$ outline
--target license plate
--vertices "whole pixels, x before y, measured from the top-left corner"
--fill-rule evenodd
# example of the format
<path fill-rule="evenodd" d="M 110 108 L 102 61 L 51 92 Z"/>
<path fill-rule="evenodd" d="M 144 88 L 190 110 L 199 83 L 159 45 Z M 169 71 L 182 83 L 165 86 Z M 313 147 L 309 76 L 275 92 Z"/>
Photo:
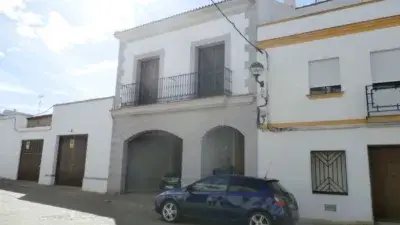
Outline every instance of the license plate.
<path fill-rule="evenodd" d="M 173 189 L 173 186 L 172 185 L 168 185 L 164 188 L 171 189 Z"/>

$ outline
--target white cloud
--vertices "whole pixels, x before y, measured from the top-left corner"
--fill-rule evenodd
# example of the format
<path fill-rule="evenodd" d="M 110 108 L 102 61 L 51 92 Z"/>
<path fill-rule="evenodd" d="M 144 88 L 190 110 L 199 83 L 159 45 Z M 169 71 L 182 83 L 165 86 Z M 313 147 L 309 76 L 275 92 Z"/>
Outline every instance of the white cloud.
<path fill-rule="evenodd" d="M 118 64 L 117 60 L 105 60 L 101 62 L 94 64 L 89 64 L 87 65 L 83 68 L 77 68 L 69 70 L 69 74 L 70 74 L 73 76 L 91 75 L 95 75 L 99 73 L 103 73 L 106 71 L 110 71 L 114 76 L 114 71 L 116 75 L 117 64 Z"/>
<path fill-rule="evenodd" d="M 11 47 L 7 49 L 7 52 L 17 52 L 22 50 L 18 47 Z"/>
<path fill-rule="evenodd" d="M 5 0 L 0 2 L 0 14 L 2 13 L 6 15 L 10 19 L 16 22 L 16 29 L 18 34 L 28 37 L 32 38 L 36 37 L 34 30 L 37 26 L 43 25 L 42 16 L 27 10 L 24 0 Z"/>
<path fill-rule="evenodd" d="M 7 109 L 15 109 L 19 112 L 24 112 L 29 113 L 36 112 L 37 114 L 38 110 L 38 106 L 26 104 L 12 104 L 7 106 Z"/>
<path fill-rule="evenodd" d="M 9 92 L 23 94 L 36 94 L 35 92 L 31 90 L 20 85 L 12 84 L 8 83 L 0 82 L 0 92 Z"/>
<path fill-rule="evenodd" d="M 4 0 L 0 1 L 0 13 L 4 13 L 5 15 L 11 19 L 15 19 L 17 17 L 16 15 L 16 11 L 17 11 L 26 7 L 26 6 L 23 0 Z"/>
<path fill-rule="evenodd" d="M 73 25 L 62 15 L 56 11 L 50 11 L 46 16 L 47 23 L 43 23 L 43 16 L 32 12 L 26 9 L 26 0 L 4 0 L 0 5 L 0 13 L 3 13 L 11 19 L 16 21 L 16 28 L 18 33 L 22 36 L 32 38 L 40 38 L 51 51 L 60 52 L 74 45 L 101 41 L 111 38 L 114 31 L 129 28 L 135 25 L 135 12 L 145 5 L 158 0 L 87 0 L 83 1 L 79 0 L 65 0 L 70 5 L 76 6 L 82 9 L 82 15 L 76 15 L 80 24 L 78 25 Z"/>
<path fill-rule="evenodd" d="M 5 54 L 2 52 L 0 52 L 0 60 L 5 57 Z"/>
<path fill-rule="evenodd" d="M 53 90 L 52 89 L 51 94 L 55 95 L 64 96 L 69 96 L 69 93 L 65 92 L 67 91 L 57 90 Z"/>
<path fill-rule="evenodd" d="M 79 68 L 74 68 L 66 70 L 64 73 L 58 74 L 45 74 L 54 81 L 54 85 L 58 86 L 63 87 L 64 90 L 68 90 L 68 96 L 71 101 L 81 100 L 86 99 L 109 96 L 114 95 L 115 82 L 115 78 L 117 70 L 117 60 L 105 60 L 97 63 L 89 64 Z"/>

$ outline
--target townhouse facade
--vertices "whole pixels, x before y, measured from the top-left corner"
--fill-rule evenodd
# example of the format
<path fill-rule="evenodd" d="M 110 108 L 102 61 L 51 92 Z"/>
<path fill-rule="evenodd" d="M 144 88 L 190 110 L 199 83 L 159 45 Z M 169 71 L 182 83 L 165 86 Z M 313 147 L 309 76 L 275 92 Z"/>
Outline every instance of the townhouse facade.
<path fill-rule="evenodd" d="M 278 177 L 296 196 L 300 203 L 302 217 L 347 222 L 373 223 L 373 221 L 395 221 L 399 219 L 400 205 L 397 200 L 400 181 L 399 175 L 400 170 L 399 107 L 400 101 L 399 90 L 400 26 L 400 1 L 390 0 L 382 1 L 360 1 L 332 8 L 324 8 L 329 3 L 320 3 L 297 10 L 306 10 L 312 13 L 294 15 L 261 24 L 258 29 L 258 46 L 268 52 L 269 58 L 265 80 L 268 85 L 269 103 L 267 109 L 268 120 L 263 126 L 265 132 L 259 131 L 258 140 L 258 175 L 263 176 L 268 171 L 269 176 Z M 281 161 L 288 166 L 282 166 Z M 266 62 L 260 58 L 260 62 Z"/>
<path fill-rule="evenodd" d="M 158 189 L 160 179 L 167 171 L 181 176 L 184 185 L 211 174 L 213 170 L 219 167 L 234 166 L 240 174 L 257 176 L 257 142 L 255 82 L 249 78 L 248 65 L 257 58 L 255 51 L 237 32 L 221 14 L 213 4 L 168 18 L 116 33 L 116 38 L 120 41 L 119 61 L 114 109 L 112 113 L 113 117 L 113 130 L 108 188 L 109 192 L 128 192 L 142 190 Z M 244 0 L 234 0 L 219 2 L 218 7 L 233 21 L 239 31 L 256 42 L 257 12 L 255 2 Z"/>

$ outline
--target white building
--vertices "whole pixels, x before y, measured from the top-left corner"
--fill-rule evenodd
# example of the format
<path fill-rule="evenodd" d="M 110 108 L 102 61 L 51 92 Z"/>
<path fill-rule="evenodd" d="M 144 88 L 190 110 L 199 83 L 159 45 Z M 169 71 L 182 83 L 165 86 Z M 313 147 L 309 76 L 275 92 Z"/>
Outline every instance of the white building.
<path fill-rule="evenodd" d="M 105 193 L 107 189 L 108 169 L 110 154 L 112 123 L 110 112 L 113 102 L 113 97 L 98 99 L 94 99 L 86 101 L 54 105 L 52 115 L 30 116 L 19 113 L 0 116 L 0 141 L 1 145 L 0 156 L 0 178 L 28 180 L 48 185 L 66 185 L 81 186 L 83 190 Z"/>
<path fill-rule="evenodd" d="M 269 96 L 268 121 L 264 126 L 264 132 L 258 131 L 258 175 L 263 176 L 268 171 L 268 176 L 276 177 L 295 194 L 300 203 L 301 216 L 307 218 L 370 223 L 375 220 L 398 220 L 400 213 L 399 193 L 400 183 L 400 128 L 398 127 L 400 107 L 399 83 L 400 79 L 400 0 L 385 0 L 383 1 L 356 1 L 352 4 L 332 6 L 333 1 L 318 4 L 293 10 L 286 6 L 279 4 L 280 10 L 286 12 L 285 17 L 265 18 L 258 30 L 258 46 L 268 52 L 269 56 L 267 79 Z M 275 130 L 281 128 L 279 132 L 266 132 L 268 128 Z M 265 63 L 265 58 L 260 57 L 259 61 Z"/>
<path fill-rule="evenodd" d="M 232 165 L 242 174 L 257 176 L 257 141 L 255 85 L 254 80 L 249 80 L 248 64 L 256 60 L 255 50 L 249 44 L 221 14 L 213 4 L 114 34 L 120 40 L 119 60 L 117 79 L 115 107 L 112 113 L 114 119 L 108 187 L 108 192 L 128 192 L 140 190 L 158 189 L 161 177 L 168 171 L 181 175 L 184 185 L 211 174 L 214 168 Z M 257 13 L 254 2 L 246 0 L 227 0 L 219 4 L 220 8 L 236 26 L 238 30 L 244 34 L 255 43 Z"/>

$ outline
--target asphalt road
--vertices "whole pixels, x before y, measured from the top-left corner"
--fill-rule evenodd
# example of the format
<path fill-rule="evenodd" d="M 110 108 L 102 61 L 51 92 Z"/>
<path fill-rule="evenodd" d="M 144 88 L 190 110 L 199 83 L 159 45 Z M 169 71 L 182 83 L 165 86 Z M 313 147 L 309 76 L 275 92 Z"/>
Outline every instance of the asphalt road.
<path fill-rule="evenodd" d="M 104 225 L 166 225 L 166 223 L 160 220 L 160 216 L 152 211 L 154 195 L 145 194 L 139 195 L 126 195 L 116 196 L 102 195 L 80 191 L 79 189 L 67 187 L 47 186 L 39 185 L 32 183 L 16 181 L 0 180 L 0 225 Z M 189 223 L 180 223 L 184 225 Z"/>
<path fill-rule="evenodd" d="M 160 216 L 153 211 L 153 203 L 155 194 L 138 194 L 111 196 L 81 191 L 79 188 L 40 185 L 30 182 L 4 180 L 0 178 L 0 225 L 167 225 L 168 223 L 161 221 Z M 191 221 L 190 223 L 184 222 L 179 223 L 179 225 L 213 225 L 213 223 L 199 221 L 195 222 Z M 307 222 L 298 225 L 312 225 Z M 220 223 L 216 225 L 224 225 Z"/>

